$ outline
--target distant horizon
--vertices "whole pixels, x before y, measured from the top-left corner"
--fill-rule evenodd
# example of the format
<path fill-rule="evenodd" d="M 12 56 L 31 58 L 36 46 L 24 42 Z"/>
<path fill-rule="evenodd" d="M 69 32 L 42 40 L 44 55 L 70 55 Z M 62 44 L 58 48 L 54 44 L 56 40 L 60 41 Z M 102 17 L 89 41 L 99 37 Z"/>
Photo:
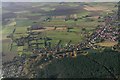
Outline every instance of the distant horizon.
<path fill-rule="evenodd" d="M 1 2 L 119 2 L 119 0 L 51 0 L 53 1 L 49 0 L 1 0 Z"/>

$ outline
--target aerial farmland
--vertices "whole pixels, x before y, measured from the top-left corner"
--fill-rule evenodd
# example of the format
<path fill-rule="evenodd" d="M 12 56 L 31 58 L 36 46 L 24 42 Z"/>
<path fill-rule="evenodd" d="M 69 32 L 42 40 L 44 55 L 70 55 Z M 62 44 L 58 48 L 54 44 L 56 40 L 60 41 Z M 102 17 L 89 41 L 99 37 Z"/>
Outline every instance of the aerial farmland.
<path fill-rule="evenodd" d="M 55 2 L 51 2 L 46 3 L 40 2 L 3 2 L 2 5 L 2 40 L 1 38 L 2 44 L 2 52 L 3 74 L 3 78 L 112 78 L 116 80 L 120 78 L 120 68 L 119 70 L 120 62 L 120 40 L 119 36 L 120 32 L 120 21 L 119 17 L 120 12 L 119 11 L 120 3 L 114 2 L 88 2 L 90 3 L 82 2 L 59 2 L 61 3 Z"/>

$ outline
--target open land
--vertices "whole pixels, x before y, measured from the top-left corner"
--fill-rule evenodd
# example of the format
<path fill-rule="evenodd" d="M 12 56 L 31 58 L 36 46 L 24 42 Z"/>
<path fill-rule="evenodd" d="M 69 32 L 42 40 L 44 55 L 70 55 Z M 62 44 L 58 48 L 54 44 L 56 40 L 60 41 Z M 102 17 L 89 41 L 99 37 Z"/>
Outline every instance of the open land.
<path fill-rule="evenodd" d="M 117 11 L 116 3 L 112 2 L 112 3 L 107 2 L 103 3 L 95 3 L 97 2 L 91 3 L 35 3 L 30 3 L 4 2 L 2 6 L 2 44 L 3 64 L 5 65 L 4 72 L 4 77 L 24 77 L 31 78 L 29 77 L 38 78 L 92 78 L 90 77 L 100 78 L 100 77 L 104 78 L 108 77 L 119 78 L 120 73 L 118 68 L 119 64 L 119 49 L 115 47 L 118 46 L 118 39 L 117 41 L 118 31 L 117 33 L 119 21 L 117 21 L 116 16 L 117 16 L 115 12 Z M 10 72 L 6 70 L 9 68 Z M 10 67 L 8 66 L 13 65 Z"/>

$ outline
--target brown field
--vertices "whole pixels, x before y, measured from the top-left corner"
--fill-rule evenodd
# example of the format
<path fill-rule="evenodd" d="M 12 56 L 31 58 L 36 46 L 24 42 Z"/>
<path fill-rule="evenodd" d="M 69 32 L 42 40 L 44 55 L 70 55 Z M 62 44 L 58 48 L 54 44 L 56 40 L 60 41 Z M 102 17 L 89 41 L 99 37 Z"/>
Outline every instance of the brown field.
<path fill-rule="evenodd" d="M 31 30 L 34 32 L 41 32 L 46 31 L 50 31 L 54 30 L 54 27 L 45 27 L 45 29 L 39 30 Z M 61 31 L 66 30 L 66 27 L 60 27 L 56 28 L 56 30 Z"/>
<path fill-rule="evenodd" d="M 84 5 L 84 9 L 88 11 L 102 11 L 106 10 L 106 8 L 101 6 L 97 7 L 93 6 L 92 7 L 90 6 Z"/>
<path fill-rule="evenodd" d="M 2 54 L 5 56 L 2 56 L 2 61 L 3 63 L 9 61 L 11 61 L 16 55 L 17 57 L 16 51 L 12 50 L 14 51 L 9 51 L 10 47 L 9 48 L 11 41 L 10 39 L 5 39 L 3 40 L 2 41 Z"/>
<path fill-rule="evenodd" d="M 98 16 L 91 16 L 93 17 L 89 17 L 87 18 L 94 19 L 98 19 L 100 17 Z"/>
<path fill-rule="evenodd" d="M 101 46 L 110 47 L 111 47 L 117 44 L 119 42 L 111 41 L 104 41 L 106 42 L 97 43 L 97 45 Z"/>

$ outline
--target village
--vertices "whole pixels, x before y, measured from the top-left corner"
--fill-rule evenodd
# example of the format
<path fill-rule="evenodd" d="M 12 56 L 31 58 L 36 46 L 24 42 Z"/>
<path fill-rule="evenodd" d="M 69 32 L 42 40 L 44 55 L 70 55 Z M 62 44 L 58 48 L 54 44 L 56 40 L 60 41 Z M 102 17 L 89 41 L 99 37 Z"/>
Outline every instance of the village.
<path fill-rule="evenodd" d="M 119 45 L 118 39 L 120 32 L 119 33 L 119 28 L 116 28 L 116 26 L 120 26 L 120 22 L 117 20 L 120 20 L 120 11 L 119 9 L 118 12 L 114 13 L 115 14 L 105 16 L 103 19 L 103 23 L 99 25 L 98 25 L 97 29 L 94 30 L 92 34 L 91 33 L 90 35 L 86 33 L 86 37 L 83 41 L 79 42 L 76 44 L 71 44 L 72 40 L 68 40 L 68 43 L 64 44 L 66 45 L 61 44 L 63 40 L 60 39 L 55 45 L 52 45 L 52 42 L 54 39 L 50 37 L 45 34 L 46 31 L 61 31 L 63 30 L 69 33 L 72 32 L 73 27 L 69 27 L 65 25 L 54 25 L 54 27 L 49 27 L 52 25 L 45 27 L 44 27 L 41 25 L 32 25 L 28 27 L 26 31 L 27 33 L 26 35 L 19 38 L 15 38 L 14 34 L 16 34 L 16 26 L 15 28 L 14 28 L 12 33 L 9 35 L 7 35 L 7 38 L 11 39 L 12 42 L 10 46 L 10 51 L 11 51 L 13 46 L 16 44 L 18 48 L 18 50 L 17 51 L 19 56 L 14 57 L 14 59 L 13 60 L 9 62 L 5 62 L 3 65 L 3 78 L 11 78 L 15 77 L 16 78 L 30 76 L 33 78 L 37 77 L 37 75 L 35 71 L 34 66 L 39 65 L 37 68 L 43 69 L 46 65 L 50 64 L 53 60 L 66 58 L 68 57 L 75 58 L 81 55 L 87 56 L 88 53 L 90 49 L 96 50 L 101 49 L 101 50 L 107 47 L 105 46 L 107 45 L 101 45 L 103 41 L 104 42 L 113 42 L 113 46 L 111 43 L 110 47 L 114 50 L 120 52 L 119 47 L 120 49 L 120 43 Z M 66 20 L 65 21 L 69 20 L 73 19 L 71 20 L 77 21 L 77 18 L 75 14 L 71 16 L 69 17 L 71 18 L 67 18 L 63 16 L 58 16 L 57 18 L 61 17 Z M 51 18 L 48 18 L 44 21 L 48 21 L 49 22 Z M 24 53 L 28 53 L 28 52 L 32 53 L 29 55 Z M 64 26 L 63 28 L 59 27 L 57 26 Z M 52 18 L 56 18 L 56 16 L 55 16 Z M 85 30 L 83 30 L 84 32 L 85 34 Z M 100 15 L 99 18 L 101 17 Z M 17 34 L 21 34 L 19 33 L 18 33 Z M 108 44 L 107 46 L 109 46 Z M 25 49 L 24 47 L 25 45 Z"/>

